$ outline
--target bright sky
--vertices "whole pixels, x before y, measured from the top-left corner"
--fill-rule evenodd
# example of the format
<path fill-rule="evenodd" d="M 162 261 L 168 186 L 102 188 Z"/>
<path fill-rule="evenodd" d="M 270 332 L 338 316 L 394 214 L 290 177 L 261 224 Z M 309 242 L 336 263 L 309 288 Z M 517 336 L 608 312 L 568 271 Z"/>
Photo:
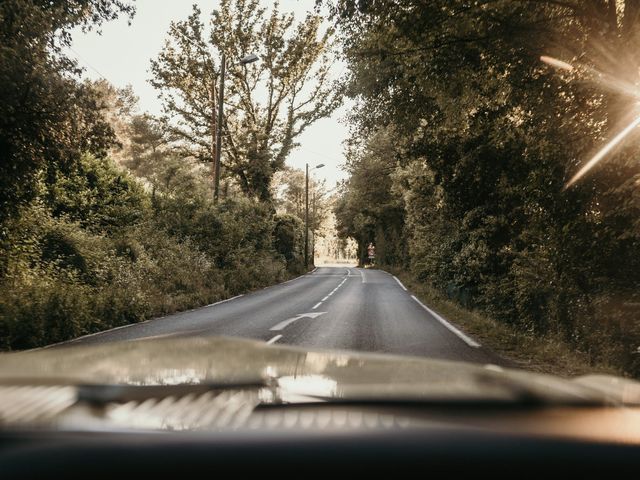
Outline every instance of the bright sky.
<path fill-rule="evenodd" d="M 75 32 L 71 54 L 77 57 L 81 65 L 85 67 L 85 76 L 94 79 L 103 77 L 119 88 L 131 84 L 138 98 L 141 110 L 156 114 L 160 114 L 161 106 L 154 88 L 148 83 L 150 62 L 162 48 L 171 21 L 185 19 L 190 13 L 193 4 L 197 4 L 205 15 L 218 5 L 218 0 L 136 0 L 137 12 L 130 27 L 124 18 L 102 26 L 102 35 L 92 32 L 86 34 Z M 324 163 L 325 167 L 314 172 L 315 178 L 326 179 L 329 189 L 338 181 L 347 177 L 339 165 L 343 162 L 342 143 L 347 134 L 347 127 L 338 121 L 346 112 L 344 105 L 329 118 L 321 120 L 307 129 L 297 141 L 302 145 L 291 154 L 287 162 L 291 166 L 303 169 L 306 162 L 312 165 Z M 307 12 L 313 8 L 315 0 L 282 0 L 279 7 L 284 11 L 292 11 L 298 19 L 302 19 Z M 334 74 L 338 76 L 343 68 L 339 66 Z M 264 0 L 265 5 L 272 3 Z"/>

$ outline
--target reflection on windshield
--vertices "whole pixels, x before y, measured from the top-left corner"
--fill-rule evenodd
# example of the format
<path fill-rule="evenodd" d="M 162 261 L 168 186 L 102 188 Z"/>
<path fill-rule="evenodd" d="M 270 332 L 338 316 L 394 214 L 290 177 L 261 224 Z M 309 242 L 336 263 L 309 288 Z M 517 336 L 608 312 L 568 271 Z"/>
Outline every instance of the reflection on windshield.
<path fill-rule="evenodd" d="M 338 396 L 337 383 L 335 379 L 318 375 L 302 375 L 298 376 L 285 376 L 278 378 L 278 384 L 283 390 L 283 401 L 288 402 L 288 395 L 306 395 L 311 396 L 326 397 L 330 398 Z"/>
<path fill-rule="evenodd" d="M 179 385 L 181 384 L 192 385 L 201 383 L 202 379 L 206 377 L 206 370 L 196 370 L 192 368 L 178 369 L 174 368 L 172 369 L 154 369 L 153 374 L 148 375 L 140 379 L 131 378 L 126 375 L 122 377 L 122 383 L 133 385 Z"/>

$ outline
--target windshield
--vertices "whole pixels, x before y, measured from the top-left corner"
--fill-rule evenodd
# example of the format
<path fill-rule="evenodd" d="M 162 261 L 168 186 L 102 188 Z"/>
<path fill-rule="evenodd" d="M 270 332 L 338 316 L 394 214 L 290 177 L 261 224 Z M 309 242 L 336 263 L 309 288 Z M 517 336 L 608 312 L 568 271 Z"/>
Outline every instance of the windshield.
<path fill-rule="evenodd" d="M 4 0 L 0 7 L 0 351 L 0 382 L 23 377 L 100 384 L 257 384 L 268 390 L 275 381 L 302 396 L 352 391 L 364 398 L 420 395 L 424 398 L 544 398 L 552 387 L 554 398 L 602 398 L 583 393 L 599 382 L 590 380 L 570 388 L 517 377 L 513 370 L 570 378 L 590 374 L 640 378 L 640 62 L 640 6 L 631 0 L 569 2 L 500 0 L 306 1 L 227 0 L 179 2 L 166 0 Z M 224 344 L 222 336 L 254 342 Z M 297 347 L 296 353 L 276 353 L 281 346 Z M 466 365 L 449 371 L 444 360 Z"/>

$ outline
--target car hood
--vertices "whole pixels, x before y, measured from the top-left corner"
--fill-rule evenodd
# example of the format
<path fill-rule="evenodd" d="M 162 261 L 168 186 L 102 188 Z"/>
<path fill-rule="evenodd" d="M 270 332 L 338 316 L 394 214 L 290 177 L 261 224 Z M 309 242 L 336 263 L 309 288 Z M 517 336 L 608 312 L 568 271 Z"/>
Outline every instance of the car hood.
<path fill-rule="evenodd" d="M 271 401 L 280 403 L 310 401 L 362 402 L 466 402 L 625 405 L 640 405 L 640 383 L 623 378 L 608 376 L 586 376 L 570 380 L 513 369 L 504 369 L 494 365 L 481 365 L 421 358 L 344 351 L 310 350 L 295 347 L 268 345 L 262 342 L 244 339 L 220 337 L 193 337 L 174 339 L 146 339 L 89 346 L 70 346 L 0 354 L 0 385 L 46 385 L 160 387 L 183 385 L 218 388 L 253 385 L 272 389 Z"/>

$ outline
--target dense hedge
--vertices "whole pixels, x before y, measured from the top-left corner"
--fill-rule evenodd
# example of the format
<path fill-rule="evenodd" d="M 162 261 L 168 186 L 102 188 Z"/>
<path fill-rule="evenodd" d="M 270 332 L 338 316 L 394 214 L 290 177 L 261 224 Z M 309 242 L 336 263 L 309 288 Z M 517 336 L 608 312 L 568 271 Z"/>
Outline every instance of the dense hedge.
<path fill-rule="evenodd" d="M 634 2 L 618 0 L 617 23 L 603 17 L 597 0 L 585 0 L 585 9 L 575 9 L 563 2 L 466 2 L 462 0 L 406 1 L 401 3 L 384 0 L 358 7 L 341 0 L 336 10 L 345 56 L 351 72 L 346 84 L 356 103 L 349 117 L 353 124 L 346 162 L 350 175 L 336 209 L 340 233 L 357 239 L 362 260 L 369 242 L 376 244 L 377 262 L 409 270 L 416 278 L 464 306 L 528 334 L 562 340 L 600 364 L 607 363 L 640 377 L 640 162 L 640 145 L 636 131 L 577 183 L 569 185 L 567 181 L 635 115 L 632 98 L 612 93 L 584 73 L 592 68 L 637 83 L 637 63 L 627 46 L 637 44 L 640 30 L 624 24 L 638 22 Z M 549 54 L 574 62 L 576 69 L 557 71 L 541 62 L 540 56 Z M 636 71 L 630 78 L 622 72 Z"/>
<path fill-rule="evenodd" d="M 24 349 L 61 341 L 81 335 L 208 303 L 282 280 L 292 273 L 300 272 L 301 225 L 288 217 L 277 217 L 268 206 L 242 199 L 224 201 L 217 205 L 184 192 L 180 194 L 147 193 L 136 180 L 110 161 L 85 156 L 71 173 L 58 175 L 53 182 L 41 182 L 38 196 L 4 224 L 0 255 L 2 272 L 0 283 L 0 349 Z"/>

